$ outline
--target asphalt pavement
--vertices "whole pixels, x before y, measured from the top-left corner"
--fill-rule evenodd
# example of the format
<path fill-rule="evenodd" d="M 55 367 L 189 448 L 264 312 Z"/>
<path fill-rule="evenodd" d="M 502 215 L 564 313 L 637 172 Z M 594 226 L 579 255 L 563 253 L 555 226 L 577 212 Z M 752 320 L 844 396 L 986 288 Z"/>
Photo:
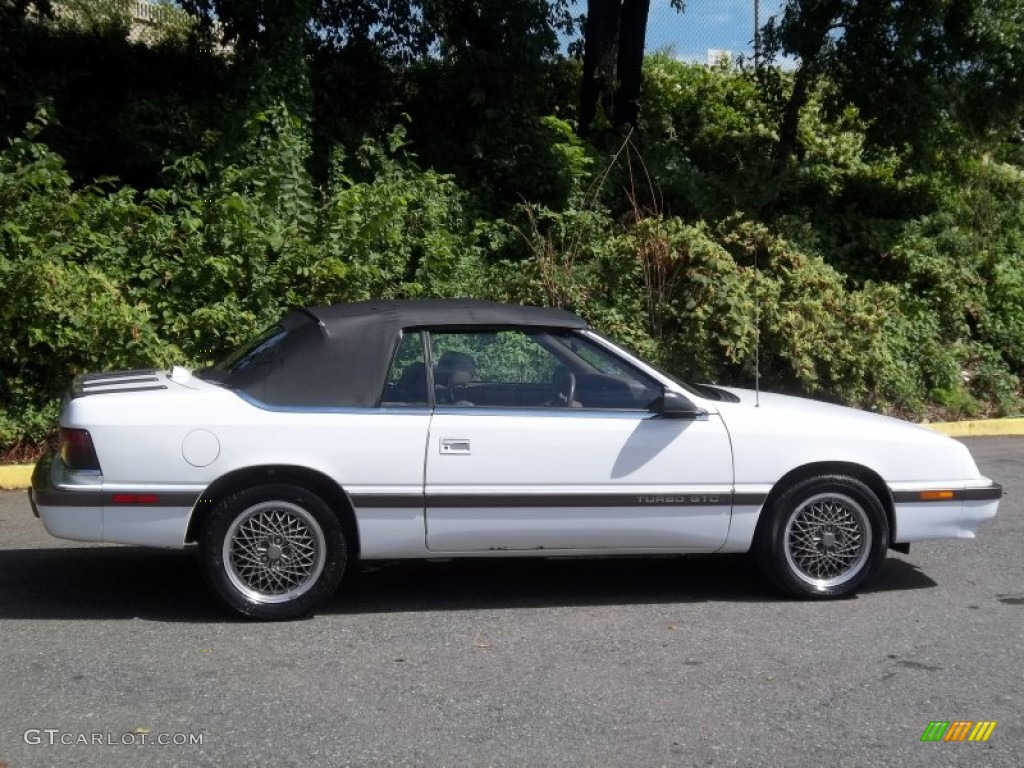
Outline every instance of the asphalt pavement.
<path fill-rule="evenodd" d="M 891 553 L 875 583 L 854 599 L 823 603 L 790 602 L 774 596 L 746 557 L 390 563 L 366 567 L 314 618 L 282 625 L 235 621 L 207 595 L 193 554 L 66 542 L 49 537 L 31 514 L 24 492 L 0 492 L 0 766 L 308 766 L 381 765 L 470 766 L 822 766 L 1024 766 L 1024 481 L 1024 437 L 966 439 L 982 469 L 1007 489 L 999 516 L 975 540 L 914 544 L 910 555 Z M 996 721 L 988 742 L 921 742 L 931 721 Z"/>

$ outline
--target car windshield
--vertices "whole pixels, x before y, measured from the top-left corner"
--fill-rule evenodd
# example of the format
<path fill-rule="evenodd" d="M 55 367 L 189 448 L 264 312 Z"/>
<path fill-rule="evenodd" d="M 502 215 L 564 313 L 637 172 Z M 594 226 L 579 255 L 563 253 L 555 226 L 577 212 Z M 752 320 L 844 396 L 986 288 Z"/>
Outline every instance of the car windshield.
<path fill-rule="evenodd" d="M 213 366 L 196 371 L 195 375 L 203 379 L 216 383 L 222 383 L 232 374 L 254 366 L 270 362 L 276 354 L 278 346 L 287 334 L 286 330 L 280 325 L 274 325 L 269 328 Z"/>

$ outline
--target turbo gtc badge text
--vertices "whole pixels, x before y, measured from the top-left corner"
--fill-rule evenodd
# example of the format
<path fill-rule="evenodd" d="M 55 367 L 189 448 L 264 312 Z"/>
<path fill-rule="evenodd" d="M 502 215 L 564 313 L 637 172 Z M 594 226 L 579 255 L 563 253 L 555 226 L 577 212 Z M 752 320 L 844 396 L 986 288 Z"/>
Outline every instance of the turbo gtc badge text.
<path fill-rule="evenodd" d="M 651 504 L 671 504 L 680 505 L 719 504 L 719 496 L 695 495 L 670 495 L 662 496 L 658 496 L 637 496 L 638 504 L 644 505 Z"/>

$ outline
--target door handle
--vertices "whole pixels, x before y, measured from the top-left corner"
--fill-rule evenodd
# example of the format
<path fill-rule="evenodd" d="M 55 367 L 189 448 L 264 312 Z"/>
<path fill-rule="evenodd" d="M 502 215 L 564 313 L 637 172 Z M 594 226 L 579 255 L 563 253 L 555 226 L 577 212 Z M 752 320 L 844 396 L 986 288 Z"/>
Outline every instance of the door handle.
<path fill-rule="evenodd" d="M 468 455 L 471 453 L 470 446 L 470 440 L 465 438 L 440 438 L 440 454 L 455 454 Z"/>

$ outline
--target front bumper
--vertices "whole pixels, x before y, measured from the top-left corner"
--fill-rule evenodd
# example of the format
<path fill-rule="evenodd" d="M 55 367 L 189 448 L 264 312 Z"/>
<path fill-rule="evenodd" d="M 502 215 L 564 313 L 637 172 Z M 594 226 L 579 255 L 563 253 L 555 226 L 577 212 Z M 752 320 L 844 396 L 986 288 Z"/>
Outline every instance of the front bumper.
<path fill-rule="evenodd" d="M 974 538 L 982 525 L 996 516 L 1003 492 L 1001 484 L 989 481 L 984 485 L 962 488 L 949 491 L 950 497 L 942 499 L 922 498 L 922 491 L 900 490 L 893 493 L 896 523 L 893 542 L 898 543 L 957 538 Z M 930 489 L 925 493 L 936 493 Z"/>

